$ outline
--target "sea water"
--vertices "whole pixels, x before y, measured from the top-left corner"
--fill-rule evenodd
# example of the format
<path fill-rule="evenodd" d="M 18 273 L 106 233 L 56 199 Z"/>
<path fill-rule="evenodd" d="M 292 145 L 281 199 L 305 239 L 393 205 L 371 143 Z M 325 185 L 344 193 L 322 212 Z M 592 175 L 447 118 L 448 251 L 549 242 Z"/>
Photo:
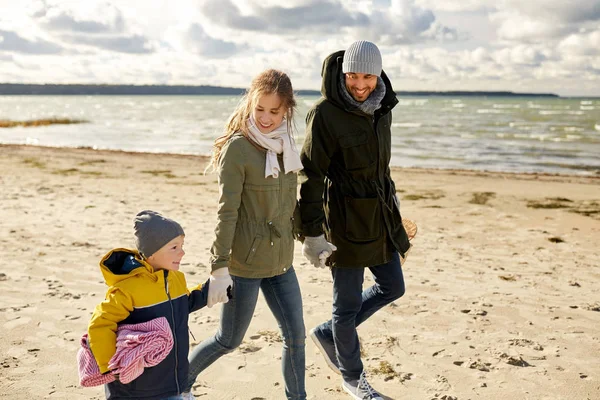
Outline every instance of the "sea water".
<path fill-rule="evenodd" d="M 393 112 L 391 165 L 395 166 L 516 172 L 533 172 L 595 175 L 600 174 L 600 99 L 528 97 L 481 97 L 415 96 L 400 98 Z M 239 101 L 239 96 L 0 96 L 0 119 L 25 120 L 48 118 L 69 118 L 89 121 L 81 124 L 7 128 L 0 129 L 0 143 L 27 144 L 44 146 L 79 147 L 147 152 L 209 155 L 214 138 L 221 135 L 226 120 Z M 296 113 L 296 142 L 303 145 L 306 112 L 318 100 L 318 96 L 300 96 Z"/>

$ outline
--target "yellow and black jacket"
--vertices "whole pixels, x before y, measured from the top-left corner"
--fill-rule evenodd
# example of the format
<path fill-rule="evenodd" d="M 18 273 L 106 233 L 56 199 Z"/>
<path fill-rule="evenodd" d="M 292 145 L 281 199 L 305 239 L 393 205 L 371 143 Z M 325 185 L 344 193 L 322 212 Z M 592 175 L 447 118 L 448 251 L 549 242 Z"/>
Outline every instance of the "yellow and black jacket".
<path fill-rule="evenodd" d="M 119 248 L 111 251 L 104 256 L 100 263 L 100 269 L 109 288 L 103 301 L 96 308 L 89 323 L 88 330 L 90 348 L 102 373 L 108 372 L 108 364 L 116 349 L 116 333 L 118 325 L 142 323 L 162 316 L 168 320 L 173 333 L 174 345 L 168 356 L 158 365 L 145 369 L 142 375 L 127 385 L 116 381 L 105 385 L 106 399 L 160 399 L 179 394 L 187 386 L 189 340 L 188 333 L 188 314 L 207 305 L 208 281 L 188 291 L 184 274 L 178 271 L 156 270 L 143 259 L 137 251 Z"/>

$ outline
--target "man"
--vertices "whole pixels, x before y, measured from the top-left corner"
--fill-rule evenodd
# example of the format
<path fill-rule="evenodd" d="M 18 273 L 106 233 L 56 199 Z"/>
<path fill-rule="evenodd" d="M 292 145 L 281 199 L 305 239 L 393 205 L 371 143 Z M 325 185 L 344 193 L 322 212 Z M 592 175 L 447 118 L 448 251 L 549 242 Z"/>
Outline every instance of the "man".
<path fill-rule="evenodd" d="M 310 336 L 323 354 L 328 366 L 343 377 L 342 387 L 355 399 L 379 400 L 383 398 L 367 382 L 360 356 L 360 347 L 356 327 L 381 308 L 402 296 L 405 290 L 401 264 L 411 246 L 402 222 L 394 183 L 390 175 L 392 109 L 398 102 L 389 80 L 383 71 L 380 51 L 374 43 L 358 40 L 346 50 L 333 53 L 325 59 L 322 70 L 322 96 L 307 114 L 306 137 L 301 154 L 304 169 L 301 173 L 300 209 L 304 239 L 303 254 L 316 267 L 330 266 L 333 279 L 333 306 L 332 319 L 311 330 Z M 375 278 L 375 285 L 363 291 L 364 268 L 369 268 Z"/>

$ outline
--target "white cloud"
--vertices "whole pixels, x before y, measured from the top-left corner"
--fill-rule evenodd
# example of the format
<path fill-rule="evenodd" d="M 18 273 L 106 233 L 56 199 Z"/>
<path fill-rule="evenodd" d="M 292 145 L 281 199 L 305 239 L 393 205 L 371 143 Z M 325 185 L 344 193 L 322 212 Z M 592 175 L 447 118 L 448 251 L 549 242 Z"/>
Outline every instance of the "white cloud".
<path fill-rule="evenodd" d="M 117 52 L 139 54 L 150 53 L 154 51 L 152 43 L 148 41 L 148 39 L 140 35 L 118 36 L 99 36 L 97 35 L 91 36 L 79 34 L 66 35 L 60 35 L 61 40 L 74 44 L 81 45 L 85 45 L 98 48 Z"/>
<path fill-rule="evenodd" d="M 490 0 L 446 0 L 442 1 L 438 0 L 415 0 L 415 3 L 420 6 L 426 8 L 435 9 L 436 11 L 453 12 L 469 12 L 487 10 L 495 8 L 495 2 L 490 5 Z"/>
<path fill-rule="evenodd" d="M 397 90 L 506 90 L 600 95 L 600 0 L 497 0 L 334 0 L 178 0 L 174 2 L 166 0 L 89 0 L 83 1 L 47 0 L 0 0 L 0 76 L 5 80 L 28 82 L 131 83 L 201 84 L 246 87 L 255 74 L 268 67 L 279 68 L 289 73 L 296 89 L 319 89 L 321 65 L 324 57 L 358 39 L 373 40 L 383 52 L 384 66 Z"/>
<path fill-rule="evenodd" d="M 570 35 L 561 41 L 558 46 L 559 51 L 565 54 L 565 58 L 572 56 L 583 56 L 600 57 L 600 29 L 595 31 L 574 34 Z"/>
<path fill-rule="evenodd" d="M 142 34 L 135 32 L 129 28 L 121 10 L 111 3 L 99 2 L 86 2 L 72 3 L 50 2 L 41 0 L 31 5 L 30 12 L 32 20 L 49 36 L 67 44 L 88 46 L 100 49 L 118 52 L 140 54 L 152 52 L 154 48 L 153 43 Z"/>
<path fill-rule="evenodd" d="M 92 15 L 86 16 L 77 16 L 76 11 L 72 9 L 63 9 L 58 7 L 52 6 L 41 7 L 32 12 L 32 16 L 41 26 L 50 31 L 76 32 L 90 34 L 99 34 L 122 33 L 125 29 L 125 23 L 122 14 L 119 9 L 111 5 L 106 5 L 100 10 L 92 10 Z"/>
<path fill-rule="evenodd" d="M 597 28 L 600 17 L 600 0 L 573 0 L 568 2 L 560 0 L 547 0 L 543 1 L 537 0 L 530 1 L 512 0 L 505 0 L 496 12 L 492 13 L 491 20 L 499 24 L 498 35 L 500 39 L 512 41 L 521 41 L 532 43 L 547 40 L 557 40 L 588 26 Z"/>
<path fill-rule="evenodd" d="M 324 35 L 344 35 L 358 37 L 392 45 L 403 43 L 423 42 L 430 40 L 454 40 L 458 37 L 455 30 L 435 22 L 435 16 L 431 10 L 416 6 L 412 0 L 393 0 L 388 4 L 371 7 L 354 7 L 355 3 L 329 0 L 296 1 L 294 6 L 287 4 L 286 8 L 276 3 L 248 2 L 242 7 L 232 0 L 205 0 L 199 10 L 213 24 L 230 29 L 291 36 L 296 37 L 300 36 L 318 38 Z"/>
<path fill-rule="evenodd" d="M 589 21 L 596 21 L 600 20 L 600 1 L 596 0 L 571 0 L 567 1 L 561 0 L 531 0 L 527 1 L 517 0 L 504 0 L 501 4 L 503 8 L 512 10 L 516 13 L 526 16 L 533 19 L 558 23 L 583 23 Z"/>
<path fill-rule="evenodd" d="M 231 42 L 215 38 L 207 34 L 201 25 L 197 23 L 193 23 L 182 31 L 177 33 L 176 43 L 182 51 L 189 51 L 199 55 L 211 58 L 222 58 L 230 56 L 242 50 L 244 47 Z"/>
<path fill-rule="evenodd" d="M 21 36 L 14 32 L 0 30 L 0 51 L 7 51 L 30 54 L 54 54 L 62 52 L 62 47 L 54 43 L 38 38 L 31 40 Z"/>

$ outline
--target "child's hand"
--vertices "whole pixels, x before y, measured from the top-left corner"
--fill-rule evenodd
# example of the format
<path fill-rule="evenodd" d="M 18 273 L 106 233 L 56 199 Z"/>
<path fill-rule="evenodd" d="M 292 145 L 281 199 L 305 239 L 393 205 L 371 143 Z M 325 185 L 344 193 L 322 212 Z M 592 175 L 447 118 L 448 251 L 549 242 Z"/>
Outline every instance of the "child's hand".
<path fill-rule="evenodd" d="M 207 305 L 209 308 L 218 303 L 227 303 L 229 299 L 227 292 L 228 287 L 233 286 L 233 282 L 229 273 L 227 267 L 214 270 L 210 276 L 209 283 Z"/>

